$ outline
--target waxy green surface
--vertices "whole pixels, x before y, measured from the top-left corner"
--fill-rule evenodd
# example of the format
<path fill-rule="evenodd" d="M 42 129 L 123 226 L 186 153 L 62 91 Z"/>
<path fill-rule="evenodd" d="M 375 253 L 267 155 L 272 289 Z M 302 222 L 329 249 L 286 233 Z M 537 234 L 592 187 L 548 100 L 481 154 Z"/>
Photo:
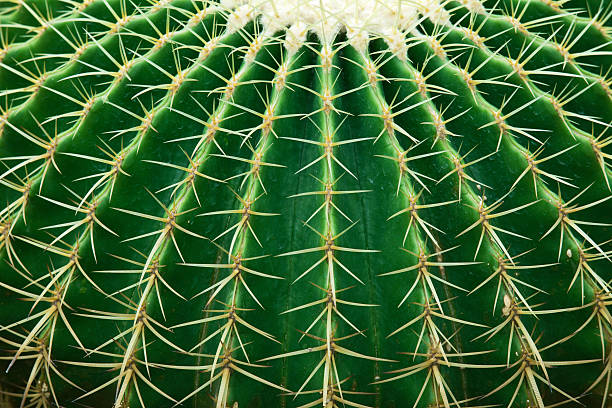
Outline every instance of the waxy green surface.
<path fill-rule="evenodd" d="M 325 42 L 311 33 L 305 45 L 293 55 L 283 46 L 283 32 L 270 37 L 256 21 L 233 33 L 224 26 L 229 12 L 200 1 L 129 2 L 92 0 L 85 3 L 50 1 L 0 2 L 0 191 L 1 197 L 0 310 L 1 406 L 61 407 L 364 407 L 542 407 L 564 402 L 569 406 L 606 407 L 612 374 L 610 297 L 612 218 L 610 148 L 612 50 L 609 6 L 602 0 L 484 2 L 486 13 L 472 13 L 460 2 L 448 2 L 453 24 L 441 27 L 424 18 L 406 37 L 407 55 L 392 55 L 383 39 L 373 37 L 365 53 L 348 44 L 343 33 Z"/>

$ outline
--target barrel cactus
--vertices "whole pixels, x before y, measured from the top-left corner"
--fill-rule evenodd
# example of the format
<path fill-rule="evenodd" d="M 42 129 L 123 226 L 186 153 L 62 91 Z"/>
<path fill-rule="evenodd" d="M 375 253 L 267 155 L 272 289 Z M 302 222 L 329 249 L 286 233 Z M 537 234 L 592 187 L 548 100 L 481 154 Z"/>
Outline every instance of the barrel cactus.
<path fill-rule="evenodd" d="M 0 361 L 0 406 L 5 407 L 482 407 L 609 406 L 612 379 L 611 242 L 612 4 L 607 0 L 3 0 L 0 4 Z"/>

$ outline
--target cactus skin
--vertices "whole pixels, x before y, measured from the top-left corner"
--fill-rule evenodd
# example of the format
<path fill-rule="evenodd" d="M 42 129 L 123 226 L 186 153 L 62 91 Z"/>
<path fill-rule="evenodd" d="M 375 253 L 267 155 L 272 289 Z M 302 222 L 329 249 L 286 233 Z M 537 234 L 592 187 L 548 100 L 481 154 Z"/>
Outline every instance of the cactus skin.
<path fill-rule="evenodd" d="M 610 181 L 612 102 L 611 7 L 606 0 L 486 0 L 481 10 L 456 1 L 445 2 L 451 22 L 439 25 L 426 18 L 403 35 L 407 45 L 394 54 L 387 40 L 373 36 L 365 52 L 351 45 L 343 31 L 331 40 L 308 34 L 307 43 L 294 53 L 284 45 L 284 31 L 270 35 L 258 21 L 231 30 L 232 11 L 203 1 L 47 1 L 2 1 L 0 49 L 0 189 L 1 193 L 0 332 L 2 368 L 0 405 L 43 407 L 291 407 L 511 406 L 540 408 L 563 402 L 568 406 L 607 407 L 612 379 L 610 295 L 612 216 Z"/>

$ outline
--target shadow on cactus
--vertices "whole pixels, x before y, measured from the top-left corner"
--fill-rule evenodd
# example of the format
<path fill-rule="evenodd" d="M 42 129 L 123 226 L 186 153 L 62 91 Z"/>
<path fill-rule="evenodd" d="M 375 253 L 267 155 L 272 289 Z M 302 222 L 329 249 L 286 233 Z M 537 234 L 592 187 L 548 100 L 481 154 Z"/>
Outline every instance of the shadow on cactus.
<path fill-rule="evenodd" d="M 0 407 L 446 407 L 606 407 L 611 404 L 612 362 L 612 199 L 612 4 L 607 0 L 261 0 L 83 0 L 5 0 L 0 3 L 0 199 Z"/>

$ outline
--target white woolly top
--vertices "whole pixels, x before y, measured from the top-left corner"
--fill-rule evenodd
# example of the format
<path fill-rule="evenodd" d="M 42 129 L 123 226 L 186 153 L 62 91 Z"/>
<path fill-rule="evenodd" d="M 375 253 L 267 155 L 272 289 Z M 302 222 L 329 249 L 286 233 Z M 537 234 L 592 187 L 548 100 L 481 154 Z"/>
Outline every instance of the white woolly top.
<path fill-rule="evenodd" d="M 295 51 L 303 44 L 308 31 L 314 31 L 324 43 L 331 42 L 339 31 L 344 28 L 351 44 L 360 49 L 365 49 L 369 37 L 374 35 L 383 37 L 394 49 L 398 41 L 404 43 L 405 31 L 411 30 L 422 15 L 438 23 L 447 24 L 449 20 L 448 11 L 442 7 L 443 0 L 221 0 L 221 7 L 231 11 L 228 22 L 229 28 L 233 30 L 240 29 L 251 20 L 260 16 L 265 29 L 269 33 L 286 30 L 287 34 L 285 44 L 290 51 Z"/>

